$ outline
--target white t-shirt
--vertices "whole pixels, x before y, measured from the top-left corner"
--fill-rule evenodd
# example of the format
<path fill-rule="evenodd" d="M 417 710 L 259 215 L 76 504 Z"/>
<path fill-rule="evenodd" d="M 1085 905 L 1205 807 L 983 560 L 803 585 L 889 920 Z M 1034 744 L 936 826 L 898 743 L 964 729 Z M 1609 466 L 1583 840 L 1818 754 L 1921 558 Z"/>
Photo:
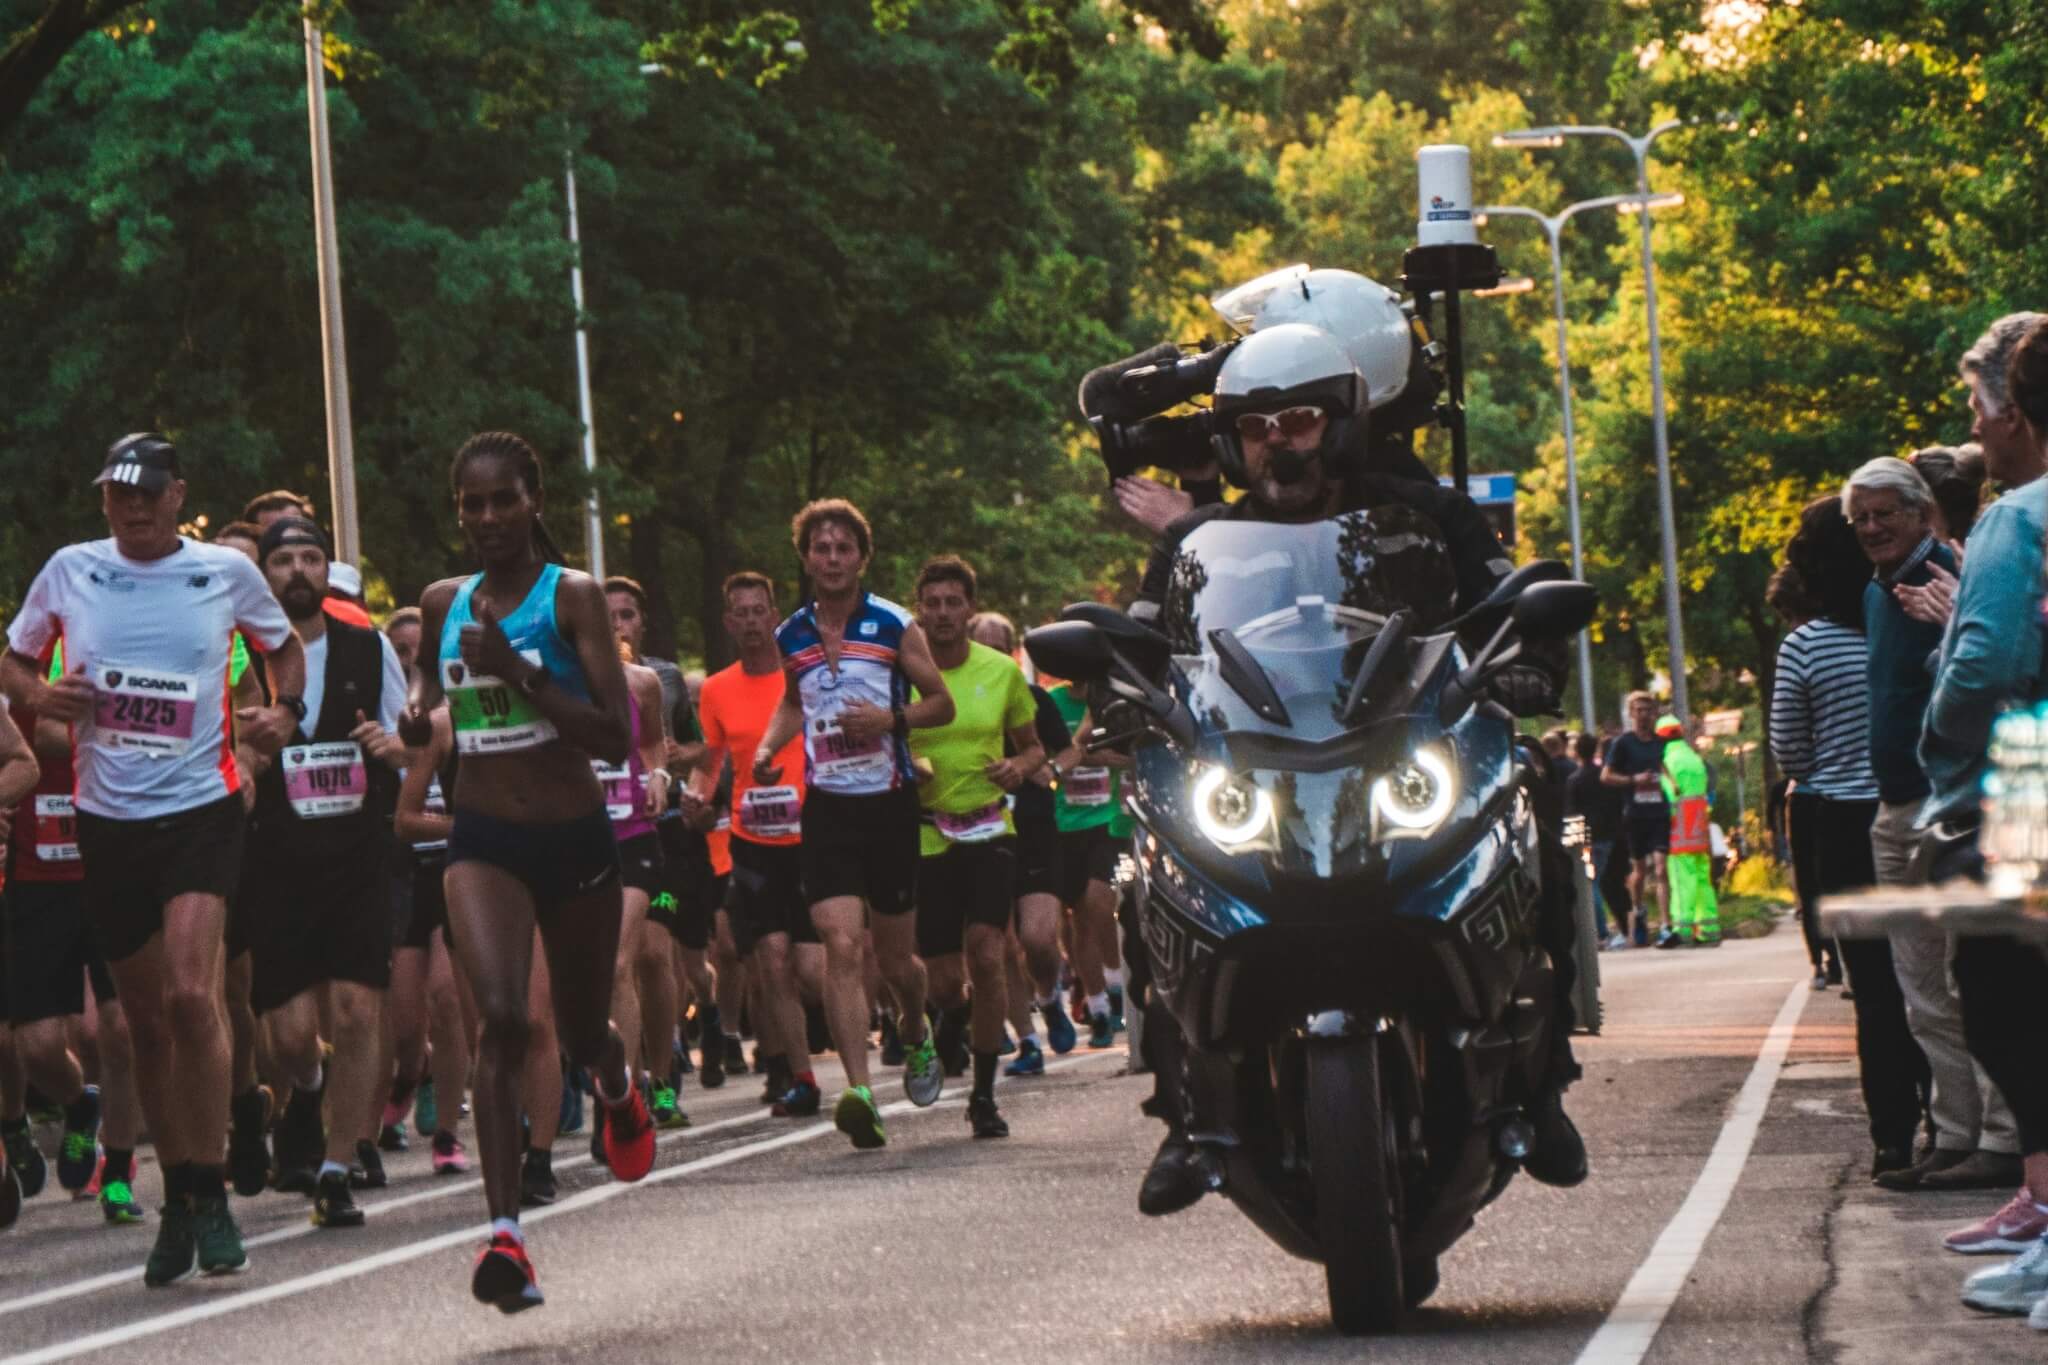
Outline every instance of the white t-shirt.
<path fill-rule="evenodd" d="M 398 717 L 408 701 L 408 683 L 403 669 L 388 638 L 380 631 L 378 637 L 381 646 L 382 670 L 380 709 L 375 719 L 388 731 L 396 732 Z M 323 699 L 330 633 L 324 631 L 318 639 L 304 646 L 306 657 L 306 683 L 302 698 L 307 710 L 304 726 L 308 731 L 319 722 Z"/>
<path fill-rule="evenodd" d="M 173 553 L 148 563 L 127 559 L 110 539 L 65 547 L 50 558 L 31 586 L 8 633 L 8 646 L 33 660 L 62 635 L 68 672 L 84 668 L 97 693 L 92 716 L 74 727 L 78 809 L 109 819 L 149 820 L 205 806 L 239 790 L 233 758 L 229 674 L 233 633 L 239 627 L 254 648 L 267 653 L 281 646 L 292 633 L 288 620 L 256 566 L 240 551 L 183 540 Z"/>

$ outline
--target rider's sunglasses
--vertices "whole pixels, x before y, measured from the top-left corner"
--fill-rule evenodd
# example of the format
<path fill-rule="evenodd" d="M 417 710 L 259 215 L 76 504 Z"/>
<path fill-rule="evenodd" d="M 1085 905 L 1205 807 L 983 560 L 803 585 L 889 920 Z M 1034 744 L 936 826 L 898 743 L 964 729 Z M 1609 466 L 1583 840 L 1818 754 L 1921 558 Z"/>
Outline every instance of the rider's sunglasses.
<path fill-rule="evenodd" d="M 1257 443 L 1269 442 L 1277 438 L 1291 439 L 1307 434 L 1324 418 L 1324 411 L 1319 406 L 1306 405 L 1287 408 L 1276 413 L 1243 413 L 1235 419 L 1236 431 L 1241 441 Z"/>

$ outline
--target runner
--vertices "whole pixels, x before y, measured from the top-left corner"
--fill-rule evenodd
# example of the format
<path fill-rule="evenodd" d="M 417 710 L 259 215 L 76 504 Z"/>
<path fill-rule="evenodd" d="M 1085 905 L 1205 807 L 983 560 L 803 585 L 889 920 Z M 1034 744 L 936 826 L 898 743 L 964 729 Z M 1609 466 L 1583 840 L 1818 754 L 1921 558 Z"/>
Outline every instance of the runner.
<path fill-rule="evenodd" d="M 1670 926 L 1667 861 L 1670 832 L 1670 810 L 1662 785 L 1665 741 L 1656 735 L 1657 703 L 1648 691 L 1630 692 L 1625 705 L 1632 729 L 1611 741 L 1601 780 L 1605 785 L 1630 789 L 1625 828 L 1632 867 L 1628 885 L 1637 908 L 1633 939 L 1638 946 L 1647 945 L 1652 928 L 1661 929 L 1660 939 L 1676 940 Z M 1648 910 L 1653 898 L 1658 914 L 1653 923 Z"/>
<path fill-rule="evenodd" d="M 84 903 L 128 1016 L 143 1109 L 165 1177 L 165 1201 L 144 1284 L 162 1286 L 191 1273 L 240 1271 L 248 1259 L 226 1197 L 222 1160 L 229 1107 L 230 1055 L 220 1000 L 226 906 L 239 874 L 245 821 L 227 698 L 232 634 L 238 627 L 267 657 L 276 703 L 233 713 L 244 741 L 274 754 L 304 716 L 304 651 L 262 576 L 242 553 L 186 541 L 177 533 L 186 493 L 176 449 L 162 436 L 145 432 L 115 442 L 98 477 L 111 538 L 63 548 L 38 573 L 9 632 L 0 685 L 14 702 L 73 726 L 78 843 L 85 870 Z M 47 684 L 35 663 L 61 634 L 69 672 Z"/>
<path fill-rule="evenodd" d="M 750 769 L 733 768 L 732 880 L 725 902 L 736 953 L 746 962 L 756 991 L 755 1030 L 764 1052 L 771 1091 L 780 1082 L 772 1113 L 779 1117 L 808 1117 L 819 1112 L 820 1094 L 809 1051 L 803 1000 L 820 996 L 825 957 L 803 895 L 801 842 L 804 793 L 800 741 L 793 737 L 772 759 L 784 776 L 776 784 L 757 784 Z M 764 575 L 742 571 L 724 583 L 725 627 L 740 658 L 704 683 L 699 707 L 706 745 L 705 761 L 684 801 L 688 810 L 712 801 L 717 774 L 730 755 L 753 755 L 783 696 L 782 664 L 777 642 L 773 583 Z"/>
<path fill-rule="evenodd" d="M 54 1054 L 48 1040 L 26 1038 L 22 1024 L 44 1017 L 38 1005 L 49 997 L 48 981 L 27 976 L 52 947 L 66 948 L 58 963 L 73 955 L 59 925 L 40 912 L 47 908 L 30 896 L 30 920 L 9 888 L 15 882 L 13 845 L 32 839 L 41 842 L 36 799 L 50 787 L 26 736 L 38 730 L 32 713 L 23 711 L 19 726 L 6 705 L 0 705 L 0 854 L 0 919 L 8 931 L 0 934 L 0 1139 L 0 1228 L 13 1223 L 22 1199 L 39 1194 L 47 1178 L 47 1162 L 35 1144 L 26 1110 L 26 1088 L 30 1081 L 73 1099 L 67 1103 L 65 1153 L 70 1153 L 74 1113 L 97 1129 L 97 1104 L 85 1114 L 83 1079 L 65 1042 L 61 1012 L 53 1016 Z M 23 915 L 31 937 L 25 942 L 16 934 L 16 915 Z M 82 984 L 84 957 L 70 974 Z M 12 837 L 9 823 L 22 834 Z"/>
<path fill-rule="evenodd" d="M 239 520 L 229 527 L 253 526 L 258 537 L 283 516 L 296 516 L 318 524 L 314 502 L 305 495 L 280 489 L 256 496 L 245 505 Z M 323 611 L 347 623 L 365 628 L 372 626 L 372 620 L 359 604 L 345 596 L 330 592 L 322 604 Z M 346 581 L 353 581 L 359 593 L 361 576 L 351 565 L 344 570 Z M 228 528 L 224 528 L 216 543 L 226 534 Z"/>
<path fill-rule="evenodd" d="M 1048 1042 L 1056 1054 L 1070 1053 L 1076 1042 L 1075 1026 L 1060 1004 L 1062 867 L 1055 807 L 1053 763 L 1046 762 L 1011 797 L 1017 832 L 1017 879 L 1015 908 L 1006 955 L 1009 1017 L 1017 1032 L 1016 1056 L 1004 1071 L 1010 1076 L 1042 1075 L 1044 1049 L 1030 1019 L 1034 1004 L 1043 1016 Z M 1035 732 L 1046 755 L 1064 754 L 1072 743 L 1068 725 L 1046 690 L 1031 683 Z M 976 642 L 1014 659 L 1017 639 L 1015 624 L 998 612 L 980 612 L 970 622 L 969 633 Z M 1015 743 L 1005 737 L 1005 758 L 1016 757 Z"/>
<path fill-rule="evenodd" d="M 1111 1048 L 1121 1021 L 1122 986 L 1114 877 L 1117 859 L 1128 845 L 1131 822 L 1123 807 L 1123 772 L 1130 767 L 1130 756 L 1107 748 L 1090 754 L 1083 745 L 1094 724 L 1083 699 L 1070 685 L 1060 684 L 1048 694 L 1073 735 L 1072 744 L 1051 763 L 1058 783 L 1054 809 L 1062 847 L 1062 899 L 1073 915 L 1075 948 L 1073 960 L 1085 996 L 1090 1048 Z"/>
<path fill-rule="evenodd" d="M 911 730 L 949 723 L 955 710 L 921 631 L 903 608 L 865 591 L 860 580 L 873 554 L 870 526 L 854 504 L 837 499 L 811 502 L 792 519 L 793 542 L 816 595 L 776 631 L 786 678 L 785 694 L 752 759 L 754 784 L 769 787 L 787 780 L 777 757 L 792 738 L 804 737 L 806 794 L 802 817 L 802 882 L 828 962 L 825 990 L 829 1027 L 849 1083 L 835 1109 L 835 1124 L 861 1149 L 879 1148 L 887 1140 L 870 1085 L 863 901 L 881 976 L 895 997 L 905 1056 L 905 1087 L 914 1104 L 929 1105 L 940 1097 L 944 1078 L 923 1016 L 928 974 L 914 952 L 913 881 L 917 870 L 919 816 L 907 741 Z M 914 684 L 923 695 L 913 703 L 907 694 Z"/>
<path fill-rule="evenodd" d="M 631 701 L 599 583 L 558 566 L 540 518 L 543 494 L 538 455 L 525 440 L 508 432 L 475 435 L 457 452 L 451 473 L 460 523 L 485 568 L 474 576 L 435 583 L 423 596 L 424 639 L 435 644 L 434 666 L 419 669 L 401 728 L 414 749 L 432 741 L 432 713 L 446 697 L 460 762 L 444 884 L 453 943 L 484 1020 L 474 1086 L 476 1128 L 492 1225 L 492 1241 L 477 1257 L 472 1287 L 475 1298 L 510 1314 L 543 1303 L 519 1226 L 521 1090 L 530 1034 L 528 1006 L 539 929 L 559 1034 L 573 1063 L 590 1069 L 605 1106 L 608 1165 L 623 1181 L 644 1178 L 655 1156 L 652 1122 L 626 1064 L 626 1043 L 609 1023 L 609 999 L 618 950 L 622 903 L 618 856 L 592 758 L 625 763 L 631 744 Z"/>
<path fill-rule="evenodd" d="M 1009 1131 L 994 1100 L 993 1086 L 1007 1007 L 1007 935 L 1017 899 L 1017 826 L 1008 801 L 1046 760 L 1035 726 L 1036 707 L 1016 660 L 969 639 L 966 626 L 975 609 L 977 578 L 970 564 L 947 554 L 926 562 L 915 585 L 919 621 L 956 710 L 950 722 L 912 735 L 912 754 L 930 765 L 930 776 L 921 781 L 920 864 L 917 875 L 917 945 L 930 973 L 932 1003 L 944 1011 L 971 1008 L 973 1082 L 967 1115 L 975 1138 L 1005 1137 Z M 1003 758 L 1006 737 L 1017 756 Z"/>
<path fill-rule="evenodd" d="M 22 708 L 14 717 L 32 740 L 42 775 L 13 813 L 13 838 L 0 832 L 5 858 L 5 1010 L 28 1081 L 64 1109 L 65 1119 L 59 1154 L 59 1185 L 74 1194 L 87 1190 L 94 1178 L 103 1102 L 130 1120 L 107 1133 L 107 1160 L 97 1196 L 108 1223 L 140 1223 L 145 1215 L 133 1198 L 133 1095 L 120 1093 L 134 1082 L 124 1027 L 114 1008 L 115 990 L 84 913 L 73 798 L 74 774 L 68 729 Z M 88 976 L 99 1011 L 103 1087 L 89 1086 L 66 1032 L 85 1015 Z M 30 1140 L 24 1117 L 10 1114 L 0 1125 L 10 1151 Z M 62 652 L 54 647 L 42 662 L 46 676 L 62 677 Z M 23 754 L 10 754 L 0 769 L 0 782 L 15 774 Z"/>
<path fill-rule="evenodd" d="M 273 1062 L 294 1090 L 275 1137 L 280 1187 L 302 1188 L 314 1174 L 314 1224 L 326 1228 L 361 1227 L 365 1217 L 350 1193 L 351 1161 L 382 1171 L 375 1144 L 361 1141 L 367 1117 L 381 1109 L 388 1079 L 380 1033 L 392 953 L 388 899 L 390 826 L 405 749 L 394 732 L 407 693 L 403 666 L 381 632 L 347 624 L 324 611 L 330 555 L 326 533 L 305 518 L 284 515 L 265 530 L 260 548 L 264 572 L 306 654 L 305 715 L 275 761 L 261 764 L 251 834 L 246 926 L 253 964 L 251 1004 L 269 1033 Z M 331 1055 L 323 1063 L 321 989 L 329 1004 Z M 332 1114 L 323 1133 L 322 1107 L 332 1089 Z"/>

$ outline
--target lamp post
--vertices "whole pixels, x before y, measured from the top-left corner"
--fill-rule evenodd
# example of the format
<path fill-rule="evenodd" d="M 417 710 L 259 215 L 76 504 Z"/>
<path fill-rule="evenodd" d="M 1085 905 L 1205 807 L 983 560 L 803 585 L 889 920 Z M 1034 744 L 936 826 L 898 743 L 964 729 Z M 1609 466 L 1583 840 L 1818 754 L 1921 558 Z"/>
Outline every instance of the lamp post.
<path fill-rule="evenodd" d="M 336 220 L 324 77 L 323 42 L 321 30 L 309 18 L 303 22 L 316 237 L 316 264 L 320 293 L 320 312 L 331 503 L 337 557 L 344 561 L 360 565 L 360 540 Z"/>
<path fill-rule="evenodd" d="M 1673 488 L 1669 460 L 1666 412 L 1649 214 L 1642 215 L 1641 248 L 1649 344 L 1653 418 L 1668 637 L 1674 708 L 1681 720 L 1689 715 L 1687 681 L 1680 605 Z M 1612 137 L 1627 144 L 1634 155 L 1637 173 L 1637 201 L 1650 200 L 1646 158 L 1656 138 L 1686 125 L 1686 121 L 1673 119 L 1657 124 L 1640 137 L 1609 126 L 1561 125 L 1514 131 L 1493 138 L 1496 147 L 1551 148 L 1561 146 L 1565 137 Z"/>
<path fill-rule="evenodd" d="M 1573 203 L 1552 216 L 1524 206 L 1484 206 L 1474 211 L 1480 223 L 1495 215 L 1528 218 L 1540 224 L 1545 232 L 1551 263 L 1567 485 L 1568 524 L 1574 577 L 1584 579 L 1583 551 L 1564 287 L 1562 278 L 1561 233 L 1565 224 L 1581 212 L 1612 207 L 1640 208 L 1643 202 L 1635 196 L 1607 196 Z M 1578 636 L 1580 692 L 1583 722 L 1588 728 L 1596 724 L 1589 629 Z M 1682 196 L 1673 194 L 1649 199 L 1650 208 L 1682 204 Z"/>

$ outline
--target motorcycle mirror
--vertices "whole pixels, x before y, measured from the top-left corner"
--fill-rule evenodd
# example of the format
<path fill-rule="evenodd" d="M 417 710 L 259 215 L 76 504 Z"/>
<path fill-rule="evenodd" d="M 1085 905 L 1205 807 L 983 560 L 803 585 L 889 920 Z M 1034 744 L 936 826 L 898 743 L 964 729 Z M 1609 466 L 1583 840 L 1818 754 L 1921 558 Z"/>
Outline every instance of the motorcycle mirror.
<path fill-rule="evenodd" d="M 1158 631 L 1134 619 L 1123 611 L 1099 602 L 1078 602 L 1064 608 L 1059 619 L 1063 622 L 1086 622 L 1098 628 L 1117 652 L 1148 678 L 1157 679 L 1162 675 L 1171 658 L 1172 648 L 1170 641 Z"/>
<path fill-rule="evenodd" d="M 1100 626 L 1091 621 L 1064 620 L 1027 631 L 1024 641 L 1025 648 L 1038 670 L 1081 684 L 1096 684 L 1106 679 L 1114 663 L 1114 657 L 1107 637 Z"/>
<path fill-rule="evenodd" d="M 1597 591 L 1590 584 L 1567 580 L 1539 582 L 1527 587 L 1514 602 L 1512 616 L 1516 628 L 1523 637 L 1537 639 L 1562 639 L 1585 629 L 1596 613 L 1598 605 Z"/>
<path fill-rule="evenodd" d="M 1534 585 L 1570 579 L 1570 569 L 1558 560 L 1536 560 L 1517 568 L 1497 583 L 1486 598 L 1452 623 L 1455 628 L 1483 620 L 1490 624 L 1514 604 L 1522 594 Z"/>

